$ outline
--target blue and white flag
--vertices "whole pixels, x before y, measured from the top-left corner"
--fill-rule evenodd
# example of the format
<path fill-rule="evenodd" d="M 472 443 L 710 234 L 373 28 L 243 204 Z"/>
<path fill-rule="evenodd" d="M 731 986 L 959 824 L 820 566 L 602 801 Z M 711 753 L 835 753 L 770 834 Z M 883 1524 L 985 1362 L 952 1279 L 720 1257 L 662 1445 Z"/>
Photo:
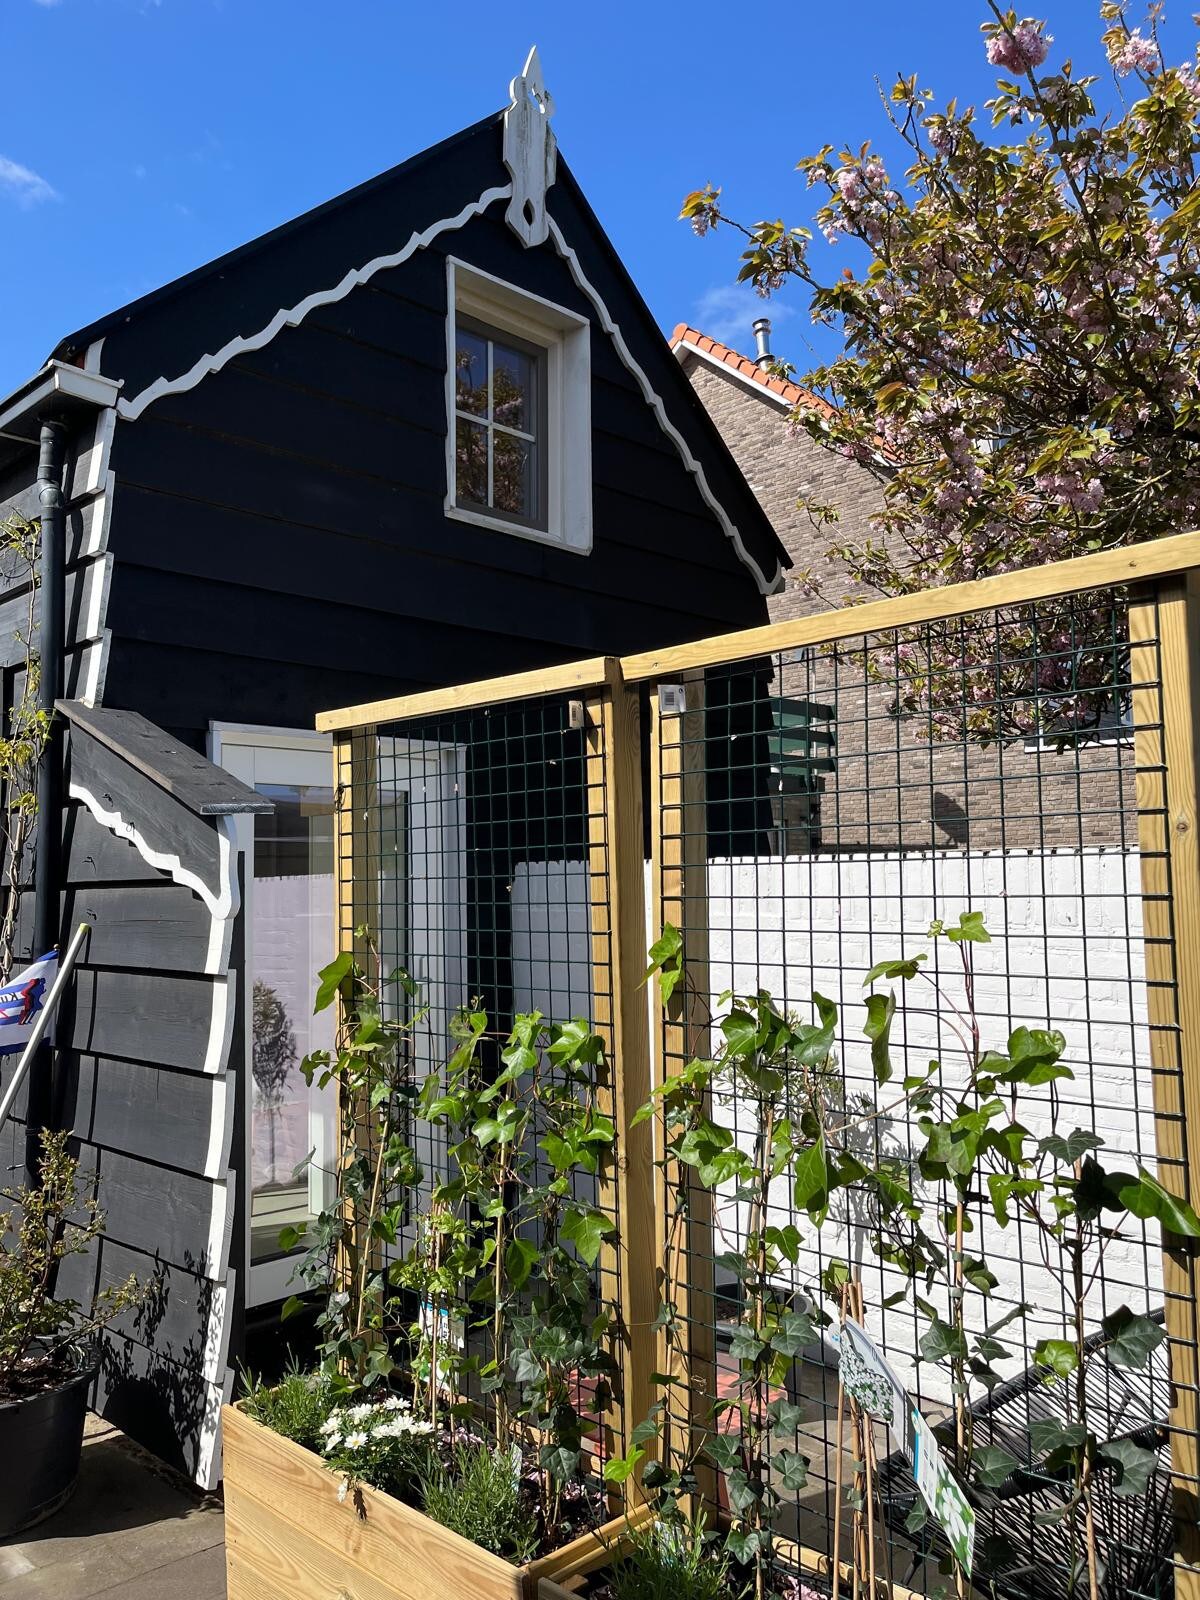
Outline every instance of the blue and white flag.
<path fill-rule="evenodd" d="M 9 980 L 0 990 L 0 1056 L 17 1053 L 23 1050 L 56 976 L 58 960 L 57 951 L 52 951 Z"/>

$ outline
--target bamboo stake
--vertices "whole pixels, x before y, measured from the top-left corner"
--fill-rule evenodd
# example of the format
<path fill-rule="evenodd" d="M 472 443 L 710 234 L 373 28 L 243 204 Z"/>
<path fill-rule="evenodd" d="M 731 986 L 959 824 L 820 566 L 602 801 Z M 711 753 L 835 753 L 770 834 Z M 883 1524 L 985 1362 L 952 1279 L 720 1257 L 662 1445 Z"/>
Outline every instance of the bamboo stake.
<path fill-rule="evenodd" d="M 841 1509 L 845 1399 L 845 1392 L 839 1358 L 839 1370 L 835 1457 L 834 1512 L 832 1543 L 833 1570 L 832 1575 L 832 1600 L 839 1600 L 841 1572 Z M 848 1284 L 842 1284 L 840 1298 L 840 1311 L 843 1329 L 847 1312 Z"/>

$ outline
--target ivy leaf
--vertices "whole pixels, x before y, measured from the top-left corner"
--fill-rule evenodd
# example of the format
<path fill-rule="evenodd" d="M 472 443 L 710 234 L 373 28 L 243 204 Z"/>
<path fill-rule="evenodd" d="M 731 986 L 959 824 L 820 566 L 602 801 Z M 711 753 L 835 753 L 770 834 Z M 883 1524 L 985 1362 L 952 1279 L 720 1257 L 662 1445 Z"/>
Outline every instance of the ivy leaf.
<path fill-rule="evenodd" d="M 1086 1443 L 1086 1430 L 1079 1424 L 1065 1424 L 1055 1417 L 1032 1420 L 1029 1429 L 1030 1448 L 1035 1457 L 1053 1454 L 1058 1451 L 1075 1449 Z"/>
<path fill-rule="evenodd" d="M 558 1483 L 567 1483 L 577 1474 L 581 1460 L 581 1451 L 560 1443 L 551 1443 L 543 1446 L 539 1452 L 539 1464 L 548 1471 L 552 1479 Z"/>
<path fill-rule="evenodd" d="M 765 1552 L 768 1547 L 766 1534 L 757 1529 L 748 1531 L 732 1530 L 726 1535 L 725 1549 L 735 1562 L 744 1566 L 749 1565 L 759 1552 Z"/>
<path fill-rule="evenodd" d="M 936 1318 L 932 1325 L 921 1337 L 919 1343 L 922 1356 L 928 1361 L 933 1362 L 956 1356 L 966 1358 L 968 1354 L 965 1333 L 948 1323 Z"/>
<path fill-rule="evenodd" d="M 1040 1140 L 1038 1148 L 1042 1152 L 1050 1155 L 1059 1163 L 1071 1165 L 1081 1160 L 1089 1151 L 1102 1148 L 1103 1140 L 1094 1133 L 1076 1129 L 1065 1138 L 1056 1134 L 1051 1134 Z"/>
<path fill-rule="evenodd" d="M 1074 1073 L 1059 1060 L 1066 1046 L 1065 1036 L 1056 1030 L 1031 1029 L 1021 1025 L 1010 1036 L 1008 1046 L 1010 1065 L 998 1075 L 1003 1081 L 1035 1087 L 1060 1079 L 1073 1079 Z"/>
<path fill-rule="evenodd" d="M 1056 1377 L 1067 1377 L 1077 1369 L 1079 1360 L 1075 1345 L 1069 1341 L 1056 1339 L 1043 1339 L 1035 1346 L 1034 1355 L 1035 1362 L 1046 1370 L 1046 1381 L 1053 1382 Z"/>
<path fill-rule="evenodd" d="M 509 1242 L 504 1253 L 504 1273 L 513 1290 L 519 1290 L 524 1287 L 530 1276 L 533 1267 L 540 1257 L 539 1247 L 531 1241 L 513 1237 Z"/>
<path fill-rule="evenodd" d="M 805 1487 L 807 1480 L 807 1460 L 797 1451 L 785 1449 L 778 1452 L 771 1458 L 771 1465 L 777 1474 L 780 1487 L 786 1492 L 795 1492 Z"/>
<path fill-rule="evenodd" d="M 731 1338 L 729 1353 L 737 1361 L 750 1363 L 755 1362 L 766 1348 L 766 1344 L 749 1325 L 739 1325 L 735 1329 Z"/>
<path fill-rule="evenodd" d="M 922 953 L 912 958 L 902 958 L 882 961 L 874 965 L 866 975 L 863 986 L 867 987 L 881 978 L 894 979 L 912 979 L 918 974 L 920 964 L 927 960 L 927 955 Z"/>
<path fill-rule="evenodd" d="M 1006 1450 L 997 1446 L 982 1446 L 973 1451 L 972 1466 L 975 1478 L 983 1486 L 989 1488 L 1000 1488 L 1021 1463 Z"/>
<path fill-rule="evenodd" d="M 813 1343 L 816 1337 L 816 1331 L 810 1318 L 804 1314 L 787 1311 L 780 1319 L 779 1328 L 769 1339 L 770 1349 L 789 1358 L 794 1358 L 807 1346 Z"/>
<path fill-rule="evenodd" d="M 727 1054 L 740 1059 L 754 1054 L 757 1035 L 757 1024 L 755 1018 L 744 1010 L 734 1009 L 721 1021 L 721 1030 L 725 1038 Z"/>
<path fill-rule="evenodd" d="M 796 1159 L 793 1170 L 793 1199 L 797 1208 L 806 1211 L 816 1224 L 823 1222 L 828 1210 L 828 1168 L 823 1135 L 819 1135 L 816 1143 L 805 1149 Z"/>
<path fill-rule="evenodd" d="M 892 1075 L 889 1047 L 891 1026 L 896 1010 L 895 994 L 890 991 L 886 994 L 872 994 L 867 997 L 867 1021 L 864 1027 L 864 1035 L 871 1043 L 871 1060 L 876 1083 L 882 1085 L 889 1081 Z"/>
<path fill-rule="evenodd" d="M 819 1065 L 827 1059 L 834 1045 L 838 1013 L 835 1004 L 821 993 L 813 992 L 812 1001 L 820 1019 L 819 1025 L 804 1025 L 797 1029 L 798 1044 L 791 1050 L 795 1060 L 802 1065 Z"/>
<path fill-rule="evenodd" d="M 286 1320 L 306 1308 L 306 1303 L 300 1296 L 292 1295 L 284 1302 L 280 1314 L 281 1321 Z"/>
<path fill-rule="evenodd" d="M 803 1422 L 804 1416 L 803 1408 L 784 1398 L 779 1398 L 769 1405 L 767 1415 L 771 1427 L 785 1433 L 795 1433 Z"/>
<path fill-rule="evenodd" d="M 991 942 L 991 937 L 986 929 L 982 912 L 967 911 L 960 914 L 959 927 L 946 930 L 952 943 L 984 943 Z"/>
<path fill-rule="evenodd" d="M 1165 1341 L 1166 1335 L 1162 1326 L 1145 1316 L 1135 1314 L 1126 1305 L 1103 1319 L 1102 1327 L 1108 1341 L 1104 1348 L 1107 1359 L 1115 1366 L 1136 1370 L 1144 1367 L 1152 1352 Z"/>
<path fill-rule="evenodd" d="M 661 937 L 650 946 L 649 953 L 650 963 L 645 974 L 645 980 L 662 969 L 664 965 L 675 962 L 682 954 L 683 946 L 682 934 L 678 928 L 670 923 L 665 923 Z"/>
<path fill-rule="evenodd" d="M 1142 1495 L 1146 1492 L 1157 1463 L 1157 1457 L 1154 1451 L 1136 1444 L 1131 1438 L 1111 1440 L 1099 1446 L 1098 1457 L 1115 1469 L 1116 1477 L 1113 1492 L 1119 1497 Z"/>
<path fill-rule="evenodd" d="M 341 989 L 343 984 L 353 968 L 353 955 L 349 952 L 341 952 L 333 961 L 318 971 L 320 981 L 314 1005 L 314 1015 L 328 1008 Z"/>
<path fill-rule="evenodd" d="M 612 1458 L 604 1464 L 603 1477 L 606 1482 L 621 1484 L 627 1481 L 645 1455 L 645 1451 L 634 1444 L 625 1455 Z"/>
<path fill-rule="evenodd" d="M 761 1494 L 757 1486 L 752 1483 L 744 1470 L 740 1468 L 735 1468 L 726 1474 L 726 1488 L 730 1508 L 737 1516 L 744 1516 L 760 1503 Z"/>
<path fill-rule="evenodd" d="M 589 1266 L 593 1266 L 598 1258 L 603 1239 L 615 1231 L 613 1222 L 601 1212 L 588 1207 L 568 1211 L 562 1221 L 561 1234 L 564 1239 L 573 1244 L 582 1260 Z"/>
<path fill-rule="evenodd" d="M 1200 1237 L 1200 1220 L 1189 1204 L 1169 1192 L 1144 1168 L 1138 1167 L 1136 1179 L 1126 1174 L 1112 1174 L 1107 1182 L 1122 1205 L 1132 1214 L 1144 1220 L 1157 1219 L 1165 1229 L 1182 1237 Z"/>
<path fill-rule="evenodd" d="M 733 1437 L 725 1434 L 714 1434 L 704 1444 L 704 1453 L 713 1465 L 723 1472 L 729 1472 L 737 1466 L 741 1458 L 740 1447 Z"/>

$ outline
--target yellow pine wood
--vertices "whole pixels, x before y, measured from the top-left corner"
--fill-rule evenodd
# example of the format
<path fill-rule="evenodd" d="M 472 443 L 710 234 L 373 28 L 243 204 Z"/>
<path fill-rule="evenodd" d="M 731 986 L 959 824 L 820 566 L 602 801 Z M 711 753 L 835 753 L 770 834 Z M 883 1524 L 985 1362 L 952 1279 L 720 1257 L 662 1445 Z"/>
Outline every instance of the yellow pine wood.
<path fill-rule="evenodd" d="M 651 809 L 651 933 L 656 942 L 668 922 L 681 930 L 687 984 L 678 986 L 665 1012 L 654 982 L 657 1047 L 654 1075 L 656 1083 L 679 1071 L 691 1058 L 710 1056 L 707 887 L 707 828 L 704 765 L 704 685 L 699 674 L 685 675 L 686 709 L 682 715 L 662 716 L 656 693 L 650 696 Z M 687 1360 L 669 1347 L 667 1331 L 660 1334 L 659 1369 L 677 1380 L 667 1391 L 669 1465 L 678 1468 L 697 1452 L 713 1422 L 712 1409 L 716 1396 L 715 1303 L 713 1279 L 714 1231 L 711 1193 L 693 1182 L 686 1222 L 670 1217 L 666 1195 L 676 1189 L 683 1175 L 671 1169 L 656 1183 L 657 1294 L 671 1296 L 688 1341 Z M 717 1503 L 717 1473 L 703 1458 L 694 1459 L 700 1505 L 710 1516 Z"/>
<path fill-rule="evenodd" d="M 821 644 L 1097 588 L 1133 583 L 1200 566 L 1200 533 L 1192 532 L 1133 546 L 949 586 L 720 635 L 690 644 L 628 655 L 620 660 L 626 682 L 674 677 L 686 671 L 778 651 Z"/>
<path fill-rule="evenodd" d="M 420 718 L 455 710 L 471 709 L 546 694 L 595 688 L 607 682 L 611 658 L 592 657 L 555 667 L 544 668 L 326 711 L 316 715 L 317 731 L 334 732 Z"/>
<path fill-rule="evenodd" d="M 282 1521 L 289 1531 L 289 1558 L 301 1575 L 301 1587 L 279 1590 L 291 1600 L 327 1600 L 338 1591 L 304 1575 L 325 1570 L 332 1556 L 343 1590 L 365 1600 L 425 1600 L 438 1593 L 471 1596 L 475 1600 L 525 1600 L 524 1573 L 391 1497 L 365 1486 L 339 1504 L 337 1478 L 315 1454 L 269 1431 L 231 1406 L 223 1411 L 225 1483 L 233 1508 L 230 1542 L 244 1568 L 270 1573 Z M 230 1569 L 230 1600 L 249 1600 L 254 1590 L 240 1592 L 232 1586 L 240 1579 L 236 1563 Z"/>
<path fill-rule="evenodd" d="M 640 718 L 637 692 L 627 690 L 614 670 L 609 686 L 588 698 L 586 777 L 589 815 L 589 865 L 595 1026 L 605 1040 L 611 1083 L 611 1111 L 617 1136 L 615 1160 L 606 1161 L 601 1174 L 600 1205 L 618 1220 L 619 1236 L 601 1257 L 602 1282 L 619 1288 L 624 1436 L 620 1448 L 628 1449 L 632 1429 L 647 1417 L 654 1398 L 652 1376 L 657 1364 L 654 1205 L 652 1129 L 648 1121 L 634 1126 L 635 1115 L 650 1095 L 650 1058 L 644 989 L 646 939 Z"/>
<path fill-rule="evenodd" d="M 1165 580 L 1130 607 L 1131 665 L 1148 1010 L 1159 1181 L 1194 1207 L 1200 1205 L 1200 1171 L 1187 1129 L 1200 1130 L 1200 854 L 1197 782 L 1200 758 L 1200 582 L 1194 572 Z M 1200 1528 L 1197 1523 L 1200 1454 L 1198 1394 L 1196 1253 L 1190 1243 L 1165 1237 L 1163 1259 L 1165 1310 L 1172 1371 L 1171 1448 L 1176 1510 L 1175 1592 L 1179 1600 L 1200 1600 Z"/>
<path fill-rule="evenodd" d="M 606 1566 L 627 1549 L 633 1534 L 654 1520 L 654 1511 L 644 1502 L 595 1531 L 583 1535 L 557 1551 L 531 1562 L 525 1570 L 533 1590 L 545 1579 L 563 1585 Z"/>

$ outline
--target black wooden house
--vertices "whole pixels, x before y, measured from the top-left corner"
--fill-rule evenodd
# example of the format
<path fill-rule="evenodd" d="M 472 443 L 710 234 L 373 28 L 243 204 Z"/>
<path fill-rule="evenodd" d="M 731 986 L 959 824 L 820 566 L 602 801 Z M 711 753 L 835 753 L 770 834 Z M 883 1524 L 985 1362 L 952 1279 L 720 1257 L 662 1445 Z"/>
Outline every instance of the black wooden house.
<path fill-rule="evenodd" d="M 83 917 L 95 927 L 57 1032 L 61 1121 L 77 1131 L 110 1219 L 98 1256 L 67 1265 L 64 1290 L 80 1300 L 132 1270 L 155 1280 L 155 1292 L 110 1341 L 97 1406 L 209 1486 L 219 1477 L 217 1418 L 238 1359 L 245 1310 L 278 1302 L 292 1269 L 275 1245 L 281 1221 L 319 1201 L 291 1177 L 297 1160 L 324 1137 L 321 1107 L 307 1101 L 293 1064 L 321 1038 L 309 1017 L 312 974 L 333 949 L 331 781 L 329 742 L 312 731 L 318 710 L 588 656 L 636 651 L 766 621 L 765 596 L 780 584 L 784 552 L 557 150 L 535 53 L 512 85 L 508 108 L 333 201 L 62 340 L 44 369 L 0 406 L 0 509 L 45 518 L 43 616 L 62 585 L 62 847 L 55 862 L 61 932 Z M 25 652 L 16 635 L 30 598 L 11 580 L 0 601 L 5 707 L 12 705 Z M 25 1132 L 14 1122 L 2 1134 L 4 1165 L 21 1167 Z M 50 515 L 59 484 L 66 514 Z"/>

